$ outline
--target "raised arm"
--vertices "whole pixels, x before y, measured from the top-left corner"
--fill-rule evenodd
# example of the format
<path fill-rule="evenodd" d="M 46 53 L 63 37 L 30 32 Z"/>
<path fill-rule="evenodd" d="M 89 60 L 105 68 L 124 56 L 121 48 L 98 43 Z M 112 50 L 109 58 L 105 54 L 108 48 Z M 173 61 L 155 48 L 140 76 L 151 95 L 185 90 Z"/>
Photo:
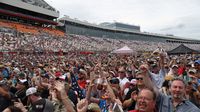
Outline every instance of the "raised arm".
<path fill-rule="evenodd" d="M 64 83 L 57 81 L 55 83 L 55 88 L 58 92 L 59 90 L 60 96 L 61 94 L 61 99 L 64 105 L 67 112 L 75 112 L 74 106 L 73 106 L 71 101 L 68 97 L 66 91 L 66 89 L 68 90 L 67 88 L 70 88 L 68 87 L 66 88 L 65 85 Z"/>
<path fill-rule="evenodd" d="M 148 65 L 144 64 L 146 65 L 141 65 L 139 69 L 144 73 L 142 73 L 143 75 L 143 80 L 146 88 L 147 88 L 156 92 L 157 96 L 159 94 L 159 90 L 158 89 L 152 81 L 150 77 L 150 73 L 148 67 L 149 69 Z"/>
<path fill-rule="evenodd" d="M 90 101 L 92 88 L 94 87 L 94 83 L 95 79 L 92 79 L 89 85 L 88 89 L 86 93 L 86 98 L 89 102 Z"/>
<path fill-rule="evenodd" d="M 160 56 L 159 65 L 162 70 L 164 67 L 164 54 L 160 54 L 159 58 Z"/>

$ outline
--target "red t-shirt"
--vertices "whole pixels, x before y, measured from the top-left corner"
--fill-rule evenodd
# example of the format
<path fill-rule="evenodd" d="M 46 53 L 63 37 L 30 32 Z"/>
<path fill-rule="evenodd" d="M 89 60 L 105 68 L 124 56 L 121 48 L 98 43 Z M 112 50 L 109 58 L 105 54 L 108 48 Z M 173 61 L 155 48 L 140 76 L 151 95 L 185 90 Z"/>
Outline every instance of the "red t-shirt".
<path fill-rule="evenodd" d="M 86 83 L 87 85 L 86 80 L 80 81 L 82 80 L 78 80 L 78 83 L 81 88 L 81 89 L 85 89 L 86 87 Z"/>
<path fill-rule="evenodd" d="M 183 67 L 179 67 L 178 70 L 178 75 L 182 75 L 185 70 L 185 68 Z"/>

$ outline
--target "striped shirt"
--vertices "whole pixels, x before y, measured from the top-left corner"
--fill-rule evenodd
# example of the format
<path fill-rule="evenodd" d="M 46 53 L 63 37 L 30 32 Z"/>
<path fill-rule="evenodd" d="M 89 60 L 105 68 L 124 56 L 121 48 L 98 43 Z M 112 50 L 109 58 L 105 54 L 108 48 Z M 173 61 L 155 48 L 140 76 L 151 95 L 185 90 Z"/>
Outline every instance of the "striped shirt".
<path fill-rule="evenodd" d="M 188 100 L 184 100 L 179 104 L 175 107 L 173 107 L 172 100 L 173 99 L 169 96 L 167 96 L 165 95 L 160 93 L 157 99 L 156 103 L 158 107 L 157 107 L 159 111 L 157 112 L 200 112 L 200 109 L 197 107 L 192 103 Z"/>

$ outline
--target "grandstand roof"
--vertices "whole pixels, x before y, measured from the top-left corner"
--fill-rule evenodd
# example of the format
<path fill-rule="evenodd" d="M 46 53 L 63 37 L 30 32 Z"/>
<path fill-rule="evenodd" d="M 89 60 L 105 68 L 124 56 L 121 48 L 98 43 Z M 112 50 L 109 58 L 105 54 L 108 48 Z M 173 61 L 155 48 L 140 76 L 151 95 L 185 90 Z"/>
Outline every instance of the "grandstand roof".
<path fill-rule="evenodd" d="M 6 4 L 12 6 L 23 9 L 30 11 L 31 11 L 42 14 L 57 18 L 59 17 L 59 12 L 55 10 L 53 10 L 53 8 L 45 2 L 42 0 L 1 0 L 0 3 Z M 47 7 L 44 7 L 44 3 L 45 5 Z"/>
<path fill-rule="evenodd" d="M 49 23 L 55 25 L 59 24 L 58 23 L 53 21 L 40 18 L 32 16 L 24 15 L 26 14 L 16 13 L 11 11 L 0 9 L 0 13 L 5 14 L 10 16 L 19 17 L 25 19 L 27 19 L 40 22 L 45 23 Z"/>
<path fill-rule="evenodd" d="M 19 0 L 21 1 L 25 3 L 26 3 L 37 6 L 43 8 L 54 11 L 56 11 L 56 9 L 51 6 L 46 2 L 43 0 Z"/>
<path fill-rule="evenodd" d="M 92 24 L 88 22 L 81 21 L 77 19 L 73 19 L 67 16 L 61 18 L 58 20 L 63 20 L 77 24 L 84 25 L 89 27 L 93 27 L 105 30 L 111 30 L 115 32 L 115 31 L 124 32 L 137 34 L 141 35 L 145 35 L 159 37 L 170 39 L 176 39 L 184 41 L 188 42 L 186 41 L 200 41 L 198 40 L 197 40 L 186 38 L 176 36 L 172 35 L 165 35 L 153 33 L 142 32 L 134 31 L 126 30 L 122 29 L 118 29 L 110 28 L 94 24 Z"/>

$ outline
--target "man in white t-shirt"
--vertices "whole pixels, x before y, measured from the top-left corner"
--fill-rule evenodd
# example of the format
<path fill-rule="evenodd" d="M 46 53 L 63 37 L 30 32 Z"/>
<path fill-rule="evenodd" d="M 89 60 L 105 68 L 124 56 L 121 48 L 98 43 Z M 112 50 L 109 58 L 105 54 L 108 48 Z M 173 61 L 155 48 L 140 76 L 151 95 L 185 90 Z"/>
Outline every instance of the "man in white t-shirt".
<path fill-rule="evenodd" d="M 122 66 L 120 69 L 119 67 L 118 74 L 119 77 L 117 78 L 119 79 L 119 83 L 121 90 L 125 87 L 123 86 L 128 82 L 130 81 L 127 79 L 125 70 Z"/>

